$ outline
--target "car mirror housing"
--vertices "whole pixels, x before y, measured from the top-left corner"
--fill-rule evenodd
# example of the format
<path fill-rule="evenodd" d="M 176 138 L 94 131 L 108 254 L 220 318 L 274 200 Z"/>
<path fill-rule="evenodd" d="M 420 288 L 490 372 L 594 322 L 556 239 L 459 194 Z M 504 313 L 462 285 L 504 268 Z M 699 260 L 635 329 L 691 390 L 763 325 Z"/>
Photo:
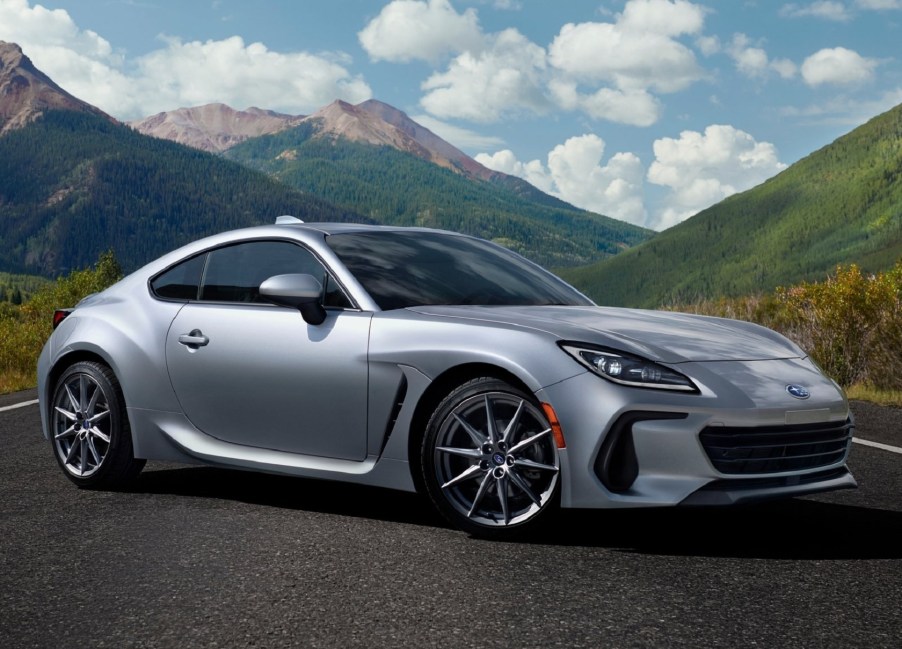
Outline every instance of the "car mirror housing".
<path fill-rule="evenodd" d="M 325 319 L 326 313 L 321 301 L 323 286 L 314 276 L 307 274 L 284 274 L 270 277 L 262 282 L 259 288 L 259 293 L 261 297 L 277 305 L 290 307 L 298 309 L 307 323 L 313 325 L 320 325 Z"/>

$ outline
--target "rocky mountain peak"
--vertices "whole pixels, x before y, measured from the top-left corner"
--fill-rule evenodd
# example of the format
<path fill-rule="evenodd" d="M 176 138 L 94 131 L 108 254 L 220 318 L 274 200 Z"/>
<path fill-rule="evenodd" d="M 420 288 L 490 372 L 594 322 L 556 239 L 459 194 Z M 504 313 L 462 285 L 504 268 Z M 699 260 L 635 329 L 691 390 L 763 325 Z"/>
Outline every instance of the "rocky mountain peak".
<path fill-rule="evenodd" d="M 212 103 L 206 105 L 163 112 L 128 123 L 131 127 L 144 134 L 177 142 L 211 152 L 221 152 L 249 138 L 275 133 L 296 125 L 303 120 L 304 116 L 290 115 L 253 107 L 243 111 L 234 109 L 222 103 Z"/>
<path fill-rule="evenodd" d="M 23 127 L 41 115 L 45 110 L 58 109 L 86 112 L 113 119 L 98 109 L 74 97 L 60 87 L 36 67 L 17 44 L 0 41 L 0 136 L 12 130 Z"/>

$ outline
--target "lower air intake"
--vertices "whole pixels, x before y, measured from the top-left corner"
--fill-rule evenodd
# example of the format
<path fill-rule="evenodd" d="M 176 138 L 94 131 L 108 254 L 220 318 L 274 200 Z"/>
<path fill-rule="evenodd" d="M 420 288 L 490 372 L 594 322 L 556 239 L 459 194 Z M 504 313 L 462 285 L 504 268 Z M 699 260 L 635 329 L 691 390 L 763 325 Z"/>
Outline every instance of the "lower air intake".
<path fill-rule="evenodd" d="M 819 424 L 764 427 L 709 427 L 700 432 L 700 439 L 707 454 L 716 469 L 723 474 L 738 474 L 743 475 L 777 473 L 830 466 L 844 459 L 851 443 L 853 427 L 851 420 L 840 422 L 830 422 Z"/>

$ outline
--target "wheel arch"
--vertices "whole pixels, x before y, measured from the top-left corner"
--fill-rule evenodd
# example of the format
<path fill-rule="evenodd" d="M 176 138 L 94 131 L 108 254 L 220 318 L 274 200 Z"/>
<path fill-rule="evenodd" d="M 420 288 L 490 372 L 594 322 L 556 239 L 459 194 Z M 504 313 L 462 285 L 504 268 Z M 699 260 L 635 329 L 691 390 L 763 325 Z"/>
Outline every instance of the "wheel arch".
<path fill-rule="evenodd" d="M 70 367 L 79 362 L 97 362 L 109 367 L 118 378 L 118 373 L 111 361 L 98 351 L 91 349 L 72 349 L 55 359 L 53 364 L 47 373 L 44 385 L 44 392 L 47 396 L 46 402 L 43 406 L 46 412 L 42 413 L 42 420 L 49 422 L 49 414 L 53 406 L 52 400 L 54 389 L 61 375 Z M 49 440 L 50 432 L 49 423 L 44 428 L 44 436 Z"/>
<path fill-rule="evenodd" d="M 414 484 L 419 493 L 426 494 L 423 482 L 420 457 L 420 448 L 430 418 L 444 398 L 455 388 L 471 380 L 482 377 L 495 378 L 506 382 L 528 394 L 534 394 L 534 390 L 530 389 L 522 379 L 508 370 L 500 366 L 482 362 L 471 362 L 449 368 L 433 380 L 419 398 L 412 417 L 408 437 L 408 463 Z"/>

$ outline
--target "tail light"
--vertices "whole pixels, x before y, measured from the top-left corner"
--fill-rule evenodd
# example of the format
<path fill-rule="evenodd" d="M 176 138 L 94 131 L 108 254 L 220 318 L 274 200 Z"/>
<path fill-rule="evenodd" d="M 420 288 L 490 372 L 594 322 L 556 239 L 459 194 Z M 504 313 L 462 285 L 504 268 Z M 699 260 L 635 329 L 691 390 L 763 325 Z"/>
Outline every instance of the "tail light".
<path fill-rule="evenodd" d="M 55 309 L 52 320 L 53 329 L 55 330 L 59 325 L 74 309 L 69 308 L 64 309 Z"/>

